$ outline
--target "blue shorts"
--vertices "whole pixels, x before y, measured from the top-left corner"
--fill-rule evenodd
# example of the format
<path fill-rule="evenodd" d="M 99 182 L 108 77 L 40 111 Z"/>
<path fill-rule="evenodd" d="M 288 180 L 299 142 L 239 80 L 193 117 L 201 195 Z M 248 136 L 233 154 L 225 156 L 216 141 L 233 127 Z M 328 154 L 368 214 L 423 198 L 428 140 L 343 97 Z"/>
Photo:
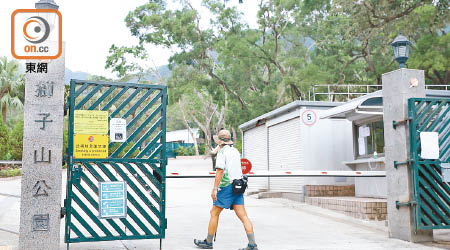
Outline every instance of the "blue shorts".
<path fill-rule="evenodd" d="M 232 192 L 232 184 L 229 185 L 225 187 L 221 188 L 219 188 L 217 195 L 217 200 L 212 204 L 214 205 L 222 208 L 229 209 L 233 209 L 231 205 L 244 205 L 244 198 L 243 194 L 239 194 L 237 195 Z"/>

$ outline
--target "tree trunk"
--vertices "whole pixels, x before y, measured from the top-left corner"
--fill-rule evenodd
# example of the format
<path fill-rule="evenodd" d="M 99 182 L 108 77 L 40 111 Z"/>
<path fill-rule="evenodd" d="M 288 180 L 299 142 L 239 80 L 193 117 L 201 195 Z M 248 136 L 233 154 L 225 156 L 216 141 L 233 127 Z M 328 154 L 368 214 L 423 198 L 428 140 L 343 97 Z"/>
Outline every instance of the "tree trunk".
<path fill-rule="evenodd" d="M 181 102 L 181 98 L 178 102 L 178 104 L 182 113 L 184 123 L 187 128 L 189 132 L 189 133 L 193 139 L 194 143 L 194 147 L 196 155 L 197 157 L 199 154 L 199 153 L 197 141 L 195 136 L 187 121 L 186 116 L 184 111 L 184 107 Z"/>
<path fill-rule="evenodd" d="M 2 107 L 2 115 L 3 123 L 6 124 L 6 110 L 7 112 L 6 108 L 6 104 L 5 103 Z"/>
<path fill-rule="evenodd" d="M 233 141 L 235 145 L 237 141 L 237 135 L 236 131 L 234 127 L 232 127 L 232 131 Z"/>

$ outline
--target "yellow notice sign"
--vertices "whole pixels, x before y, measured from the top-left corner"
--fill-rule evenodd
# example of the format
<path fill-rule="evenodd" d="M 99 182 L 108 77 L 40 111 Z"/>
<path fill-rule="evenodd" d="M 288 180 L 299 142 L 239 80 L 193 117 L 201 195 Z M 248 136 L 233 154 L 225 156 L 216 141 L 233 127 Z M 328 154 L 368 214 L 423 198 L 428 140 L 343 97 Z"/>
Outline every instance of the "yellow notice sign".
<path fill-rule="evenodd" d="M 108 134 L 108 111 L 85 110 L 75 110 L 74 117 L 74 134 L 87 134 L 94 135 L 92 134 L 100 135 L 104 135 Z"/>
<path fill-rule="evenodd" d="M 74 146 L 73 150 L 74 154 L 74 158 L 81 159 L 91 159 L 108 158 L 108 139 L 109 139 L 107 135 L 96 135 L 78 134 L 74 134 Z"/>

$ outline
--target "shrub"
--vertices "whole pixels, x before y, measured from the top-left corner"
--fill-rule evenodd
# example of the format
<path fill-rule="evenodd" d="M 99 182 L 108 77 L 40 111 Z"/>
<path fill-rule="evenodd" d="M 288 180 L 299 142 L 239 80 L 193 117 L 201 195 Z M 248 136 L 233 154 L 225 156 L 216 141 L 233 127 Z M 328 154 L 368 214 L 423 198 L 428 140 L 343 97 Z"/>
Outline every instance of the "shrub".
<path fill-rule="evenodd" d="M 23 120 L 19 120 L 16 124 L 12 130 L 10 134 L 10 150 L 11 158 L 14 160 L 18 160 L 19 162 L 22 158 L 23 144 L 23 131 L 24 125 Z"/>
<path fill-rule="evenodd" d="M 202 155 L 206 154 L 205 153 L 205 144 L 201 144 L 199 145 L 198 146 L 199 154 Z"/>
<path fill-rule="evenodd" d="M 11 154 L 9 152 L 10 149 L 9 130 L 3 122 L 0 115 L 0 160 L 8 160 L 11 158 Z"/>
<path fill-rule="evenodd" d="M 13 168 L 11 169 L 4 169 L 0 170 L 0 177 L 7 177 L 20 176 L 21 174 L 21 169 L 17 168 Z"/>

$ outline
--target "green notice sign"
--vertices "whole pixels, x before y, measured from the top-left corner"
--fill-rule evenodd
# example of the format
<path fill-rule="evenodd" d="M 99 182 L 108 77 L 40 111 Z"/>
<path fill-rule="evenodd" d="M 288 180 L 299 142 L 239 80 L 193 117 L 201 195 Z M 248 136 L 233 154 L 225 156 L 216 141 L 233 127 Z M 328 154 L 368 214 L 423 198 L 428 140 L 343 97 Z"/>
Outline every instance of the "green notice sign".
<path fill-rule="evenodd" d="M 99 182 L 99 218 L 125 218 L 127 213 L 127 205 L 126 200 L 127 202 L 126 182 L 121 181 L 117 181 L 113 182 Z"/>

